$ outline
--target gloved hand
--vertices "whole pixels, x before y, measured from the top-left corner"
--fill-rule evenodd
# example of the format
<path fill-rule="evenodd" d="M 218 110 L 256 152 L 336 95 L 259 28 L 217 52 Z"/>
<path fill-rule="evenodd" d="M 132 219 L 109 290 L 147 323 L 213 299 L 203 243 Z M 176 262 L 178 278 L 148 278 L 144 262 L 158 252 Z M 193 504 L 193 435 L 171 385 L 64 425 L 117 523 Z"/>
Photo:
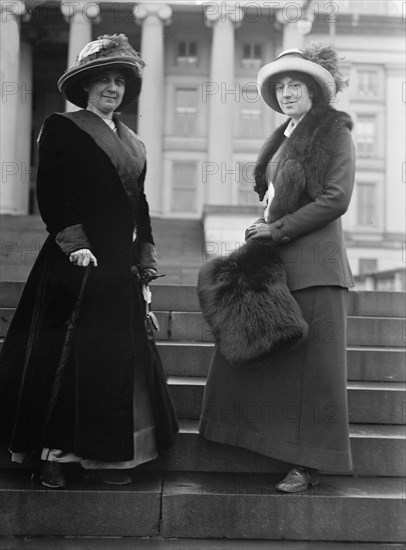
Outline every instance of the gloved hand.
<path fill-rule="evenodd" d="M 152 268 L 141 268 L 140 273 L 141 271 L 141 282 L 144 284 L 148 285 L 150 281 L 154 280 L 158 278 L 166 276 L 163 274 L 158 274 L 156 269 Z"/>
<path fill-rule="evenodd" d="M 80 266 L 86 267 L 92 262 L 95 267 L 98 265 L 97 260 L 90 250 L 85 248 L 86 249 L 80 249 L 69 254 L 69 261 L 75 265 Z"/>

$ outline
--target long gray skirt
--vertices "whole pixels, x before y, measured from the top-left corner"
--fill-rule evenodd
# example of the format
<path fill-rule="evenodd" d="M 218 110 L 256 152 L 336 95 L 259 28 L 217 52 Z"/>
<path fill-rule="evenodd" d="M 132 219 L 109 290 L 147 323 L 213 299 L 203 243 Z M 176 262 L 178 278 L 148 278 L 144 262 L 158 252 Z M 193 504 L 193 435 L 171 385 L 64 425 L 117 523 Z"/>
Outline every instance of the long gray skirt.
<path fill-rule="evenodd" d="M 207 439 L 221 443 L 239 446 L 285 462 L 337 473 L 349 472 L 352 468 L 352 463 L 349 436 L 346 378 L 346 327 L 347 289 L 334 286 L 318 286 L 292 292 L 310 328 L 310 333 L 305 342 L 291 349 L 276 353 L 261 362 L 240 366 L 230 365 L 217 349 L 211 365 L 204 394 L 200 427 L 200 433 Z"/>

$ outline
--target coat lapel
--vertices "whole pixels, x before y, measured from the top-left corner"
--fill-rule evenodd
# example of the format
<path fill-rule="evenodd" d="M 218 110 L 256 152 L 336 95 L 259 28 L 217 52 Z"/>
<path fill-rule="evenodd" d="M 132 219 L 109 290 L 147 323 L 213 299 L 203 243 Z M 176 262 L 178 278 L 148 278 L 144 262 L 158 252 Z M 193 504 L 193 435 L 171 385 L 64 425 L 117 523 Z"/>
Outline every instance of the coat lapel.
<path fill-rule="evenodd" d="M 146 162 L 145 149 L 142 143 L 135 134 L 115 117 L 114 118 L 117 128 L 117 134 L 112 130 L 105 123 L 98 115 L 86 110 L 81 110 L 68 113 L 60 113 L 64 116 L 76 124 L 81 130 L 85 131 L 106 154 L 115 168 L 125 192 L 130 202 L 132 212 L 134 218 L 139 190 L 139 182 L 141 175 L 145 168 Z"/>

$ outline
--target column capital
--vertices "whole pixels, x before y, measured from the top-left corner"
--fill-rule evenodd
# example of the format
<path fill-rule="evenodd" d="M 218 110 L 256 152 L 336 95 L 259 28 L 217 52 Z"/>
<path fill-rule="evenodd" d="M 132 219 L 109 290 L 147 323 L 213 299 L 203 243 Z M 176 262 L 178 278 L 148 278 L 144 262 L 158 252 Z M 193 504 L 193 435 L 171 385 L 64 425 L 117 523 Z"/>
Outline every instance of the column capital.
<path fill-rule="evenodd" d="M 172 9 L 169 4 L 148 3 L 144 4 L 136 4 L 133 9 L 133 14 L 135 18 L 137 23 L 142 25 L 143 23 L 148 17 L 153 16 L 157 18 L 161 21 L 166 25 L 170 24 L 171 20 L 172 13 Z"/>
<path fill-rule="evenodd" d="M 314 12 L 310 8 L 310 4 L 309 0 L 300 0 L 302 1 L 289 3 L 277 11 L 275 21 L 277 28 L 288 27 L 293 25 L 298 33 L 302 35 L 305 35 L 310 33 L 312 29 L 314 18 Z"/>
<path fill-rule="evenodd" d="M 0 3 L 0 8 L 1 22 L 7 22 L 10 18 L 22 16 L 26 11 L 25 0 L 14 0 L 10 1 L 6 0 Z"/>
<path fill-rule="evenodd" d="M 230 22 L 237 28 L 240 26 L 244 16 L 244 12 L 238 3 L 229 4 L 223 0 L 215 0 L 204 6 L 204 12 L 205 22 L 207 26 L 212 27 L 220 21 L 221 23 Z"/>
<path fill-rule="evenodd" d="M 100 10 L 99 1 L 77 0 L 61 0 L 60 8 L 66 22 L 71 23 L 77 18 L 82 17 L 83 21 L 89 23 L 95 23 L 100 21 Z"/>

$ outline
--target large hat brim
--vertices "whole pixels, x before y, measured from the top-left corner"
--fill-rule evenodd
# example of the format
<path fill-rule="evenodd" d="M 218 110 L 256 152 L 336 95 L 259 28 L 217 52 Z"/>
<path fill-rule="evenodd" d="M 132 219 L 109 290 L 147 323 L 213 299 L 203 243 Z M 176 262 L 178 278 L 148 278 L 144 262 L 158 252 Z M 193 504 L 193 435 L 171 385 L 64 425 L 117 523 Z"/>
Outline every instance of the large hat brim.
<path fill-rule="evenodd" d="M 87 108 L 87 94 L 83 87 L 83 82 L 93 75 L 106 70 L 118 70 L 123 71 L 126 79 L 125 86 L 125 92 L 122 101 L 116 110 L 120 111 L 125 109 L 138 98 L 141 90 L 142 78 L 139 67 L 134 61 L 133 57 L 118 56 L 120 57 L 108 57 L 96 59 L 84 65 L 67 70 L 58 80 L 58 88 L 65 98 L 72 103 L 82 108 Z"/>
<path fill-rule="evenodd" d="M 278 76 L 285 73 L 296 72 L 304 73 L 312 77 L 319 85 L 324 98 L 329 103 L 336 93 L 336 87 L 334 79 L 331 73 L 322 66 L 308 60 L 295 56 L 284 56 L 262 67 L 258 72 L 257 83 L 263 100 L 274 110 L 278 112 L 283 113 L 278 103 L 273 85 Z"/>

